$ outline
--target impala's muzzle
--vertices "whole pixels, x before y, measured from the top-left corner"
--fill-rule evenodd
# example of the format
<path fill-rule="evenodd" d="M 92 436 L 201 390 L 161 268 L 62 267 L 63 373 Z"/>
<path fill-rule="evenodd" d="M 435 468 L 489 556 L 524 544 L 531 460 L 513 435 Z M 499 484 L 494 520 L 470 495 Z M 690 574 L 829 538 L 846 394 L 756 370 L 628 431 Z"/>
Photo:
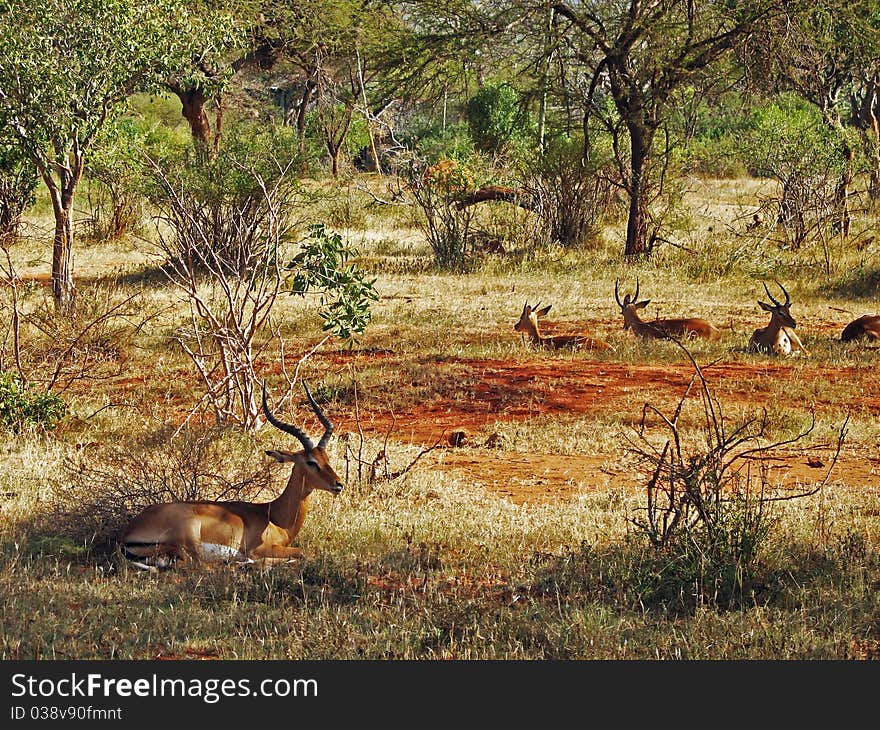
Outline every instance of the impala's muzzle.
<path fill-rule="evenodd" d="M 330 491 L 335 495 L 337 495 L 343 490 L 344 486 L 341 482 L 336 482 L 336 484 L 331 487 Z"/>

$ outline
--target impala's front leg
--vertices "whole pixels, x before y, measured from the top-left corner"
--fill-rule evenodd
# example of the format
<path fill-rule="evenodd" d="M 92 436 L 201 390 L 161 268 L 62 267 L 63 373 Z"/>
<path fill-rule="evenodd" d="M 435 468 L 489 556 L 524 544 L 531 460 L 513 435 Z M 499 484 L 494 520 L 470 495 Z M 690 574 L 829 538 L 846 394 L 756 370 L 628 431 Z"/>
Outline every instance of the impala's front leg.
<path fill-rule="evenodd" d="M 785 332 L 791 342 L 792 350 L 800 350 L 805 356 L 810 354 L 804 346 L 797 334 L 792 330 L 786 327 Z"/>
<path fill-rule="evenodd" d="M 266 564 L 275 564 L 300 559 L 303 557 L 303 551 L 297 547 L 278 545 L 261 545 L 250 554 L 252 558 Z"/>

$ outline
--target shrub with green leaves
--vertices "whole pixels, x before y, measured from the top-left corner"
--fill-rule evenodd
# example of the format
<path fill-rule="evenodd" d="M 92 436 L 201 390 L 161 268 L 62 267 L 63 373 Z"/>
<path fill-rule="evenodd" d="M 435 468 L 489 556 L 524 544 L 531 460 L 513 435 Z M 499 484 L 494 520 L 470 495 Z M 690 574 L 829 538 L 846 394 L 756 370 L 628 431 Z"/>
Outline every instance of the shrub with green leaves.
<path fill-rule="evenodd" d="M 488 152 L 499 153 L 510 147 L 520 146 L 532 135 L 532 126 L 522 104 L 519 92 L 508 83 L 490 83 L 483 86 L 467 103 L 466 113 L 472 136 L 477 148 Z"/>
<path fill-rule="evenodd" d="M 36 167 L 21 146 L 0 142 L 0 233 L 9 233 L 14 232 L 25 209 L 34 202 L 34 193 L 39 181 Z"/>
<path fill-rule="evenodd" d="M 359 254 L 355 248 L 337 233 L 329 231 L 323 223 L 310 224 L 308 236 L 302 245 L 302 250 L 284 267 L 291 272 L 290 281 L 291 292 L 303 296 L 311 290 L 319 290 L 321 303 L 319 314 L 323 321 L 323 329 L 351 344 L 365 329 L 371 319 L 370 302 L 379 299 L 374 287 L 375 279 L 370 280 L 350 261 Z"/>
<path fill-rule="evenodd" d="M 0 423 L 18 432 L 26 424 L 41 425 L 51 430 L 67 413 L 67 405 L 57 394 L 34 392 L 17 373 L 0 372 Z"/>

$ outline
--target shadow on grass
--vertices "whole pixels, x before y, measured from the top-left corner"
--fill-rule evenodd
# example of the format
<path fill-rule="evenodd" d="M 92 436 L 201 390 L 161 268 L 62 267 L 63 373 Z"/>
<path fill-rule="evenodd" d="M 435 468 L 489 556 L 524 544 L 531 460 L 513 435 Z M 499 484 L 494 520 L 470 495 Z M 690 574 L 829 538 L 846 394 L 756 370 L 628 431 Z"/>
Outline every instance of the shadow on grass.
<path fill-rule="evenodd" d="M 820 291 L 826 295 L 846 299 L 858 300 L 875 298 L 880 292 L 880 267 L 863 267 L 848 272 L 836 279 L 820 287 Z"/>

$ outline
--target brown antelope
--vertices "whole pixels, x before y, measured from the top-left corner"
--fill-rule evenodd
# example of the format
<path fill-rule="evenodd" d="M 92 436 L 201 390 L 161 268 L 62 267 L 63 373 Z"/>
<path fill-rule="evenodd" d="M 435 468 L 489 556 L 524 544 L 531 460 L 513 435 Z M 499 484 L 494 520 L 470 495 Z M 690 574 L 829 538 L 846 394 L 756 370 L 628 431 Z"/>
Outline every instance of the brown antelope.
<path fill-rule="evenodd" d="M 880 315 L 868 315 L 866 314 L 850 322 L 844 329 L 841 335 L 841 341 L 846 342 L 862 339 L 876 340 L 880 340 Z"/>
<path fill-rule="evenodd" d="M 146 508 L 133 519 L 122 534 L 120 544 L 123 554 L 137 567 L 149 570 L 167 567 L 176 559 L 193 559 L 209 562 L 281 562 L 302 556 L 302 550 L 290 545 L 301 528 L 306 514 L 306 501 L 313 490 L 326 490 L 337 496 L 344 487 L 329 463 L 325 449 L 334 427 L 324 415 L 303 382 L 308 401 L 325 430 L 317 445 L 300 429 L 277 419 L 268 408 L 265 383 L 263 384 L 262 407 L 269 422 L 278 429 L 295 437 L 304 449 L 295 453 L 270 449 L 265 453 L 280 463 L 293 463 L 292 472 L 282 493 L 270 502 L 257 503 L 240 501 L 194 501 L 157 504 Z"/>
<path fill-rule="evenodd" d="M 639 283 L 637 278 L 636 290 L 633 295 L 626 294 L 622 302 L 619 295 L 619 280 L 615 280 L 615 298 L 624 319 L 624 330 L 630 329 L 638 336 L 645 339 L 655 338 L 660 339 L 671 337 L 683 337 L 687 339 L 702 338 L 709 340 L 718 340 L 721 336 L 721 331 L 703 318 L 674 318 L 656 319 L 652 321 L 643 321 L 639 316 L 637 310 L 645 308 L 649 304 L 650 300 L 637 301 L 639 294 Z"/>
<path fill-rule="evenodd" d="M 780 303 L 770 293 L 766 283 L 762 283 L 772 304 L 768 304 L 759 300 L 760 307 L 771 315 L 770 323 L 765 327 L 755 330 L 750 339 L 748 349 L 753 352 L 759 352 L 777 355 L 789 355 L 795 350 L 799 350 L 805 354 L 809 354 L 794 330 L 796 323 L 790 312 L 791 299 L 781 282 L 775 281 L 785 295 L 785 303 Z"/>
<path fill-rule="evenodd" d="M 566 348 L 605 351 L 614 349 L 607 342 L 584 335 L 568 335 L 542 336 L 539 331 L 538 318 L 547 314 L 552 306 L 551 304 L 539 309 L 540 303 L 532 307 L 526 302 L 519 320 L 514 326 L 514 331 L 525 332 L 535 346 L 550 349 L 562 349 Z"/>

